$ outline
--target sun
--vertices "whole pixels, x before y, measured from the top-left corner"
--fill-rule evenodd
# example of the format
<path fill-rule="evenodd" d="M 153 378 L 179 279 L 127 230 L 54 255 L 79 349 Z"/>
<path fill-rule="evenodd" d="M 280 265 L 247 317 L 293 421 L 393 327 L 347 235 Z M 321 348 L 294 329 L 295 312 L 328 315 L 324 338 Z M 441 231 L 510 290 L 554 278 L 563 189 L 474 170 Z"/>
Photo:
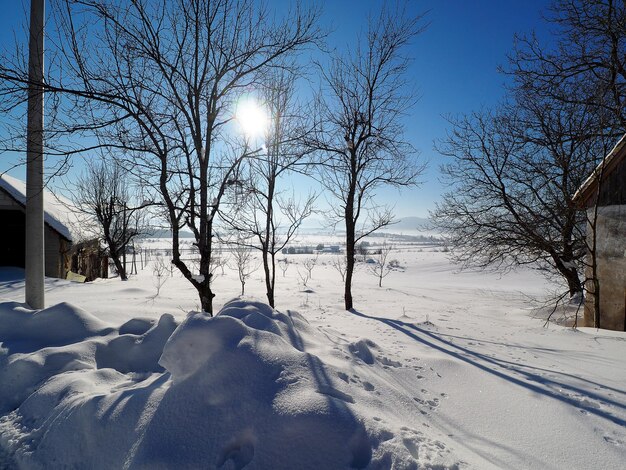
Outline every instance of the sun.
<path fill-rule="evenodd" d="M 267 129 L 268 119 L 266 112 L 259 103 L 252 99 L 246 99 L 240 101 L 237 106 L 236 113 L 236 118 L 240 125 L 246 137 L 251 138 L 262 136 Z"/>

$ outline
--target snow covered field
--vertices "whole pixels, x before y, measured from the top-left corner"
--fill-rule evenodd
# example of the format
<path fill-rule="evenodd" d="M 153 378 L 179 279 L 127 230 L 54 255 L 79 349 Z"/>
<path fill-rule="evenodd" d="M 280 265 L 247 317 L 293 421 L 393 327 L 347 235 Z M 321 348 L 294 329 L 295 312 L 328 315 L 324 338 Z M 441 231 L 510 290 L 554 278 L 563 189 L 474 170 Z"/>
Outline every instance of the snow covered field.
<path fill-rule="evenodd" d="M 342 310 L 342 281 L 331 264 L 334 254 L 321 254 L 306 286 L 302 285 L 304 255 L 287 255 L 289 266 L 277 279 L 277 312 L 262 304 L 264 293 L 260 270 L 246 283 L 246 297 L 236 300 L 241 288 L 232 268 L 217 269 L 215 308 L 222 311 L 214 320 L 193 312 L 199 305 L 192 287 L 177 274 L 162 276 L 159 293 L 151 264 L 124 283 L 114 278 L 83 284 L 47 279 L 47 310 L 32 313 L 23 306 L 23 272 L 7 269 L 0 271 L 0 365 L 0 468 L 246 468 L 275 469 L 394 468 L 619 469 L 626 461 L 626 334 L 548 325 L 531 314 L 532 297 L 543 298 L 558 288 L 533 271 L 522 270 L 504 275 L 457 271 L 438 246 L 405 241 L 393 241 L 399 266 L 383 280 L 382 288 L 363 262 L 355 278 L 355 312 Z M 308 235 L 302 243 L 337 243 L 330 237 Z M 157 240 L 150 247 L 168 249 Z"/>

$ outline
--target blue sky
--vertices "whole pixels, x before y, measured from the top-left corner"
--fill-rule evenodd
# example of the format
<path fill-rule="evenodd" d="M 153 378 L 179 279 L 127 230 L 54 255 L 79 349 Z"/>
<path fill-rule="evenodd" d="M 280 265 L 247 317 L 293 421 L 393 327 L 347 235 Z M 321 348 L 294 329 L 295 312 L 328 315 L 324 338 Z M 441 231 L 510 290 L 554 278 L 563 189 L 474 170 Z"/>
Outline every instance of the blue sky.
<path fill-rule="evenodd" d="M 546 0 L 415 0 L 410 3 L 411 12 L 425 14 L 424 20 L 430 25 L 421 35 L 415 38 L 408 55 L 414 58 L 411 71 L 420 99 L 406 120 L 407 136 L 420 152 L 421 158 L 429 162 L 427 170 L 420 179 L 424 182 L 417 188 L 400 192 L 393 189 L 378 192 L 386 202 L 394 205 L 397 217 L 414 216 L 426 217 L 445 190 L 440 181 L 439 167 L 444 160 L 433 148 L 434 142 L 444 137 L 448 126 L 444 116 L 467 113 L 496 104 L 504 96 L 504 85 L 508 78 L 497 72 L 498 65 L 506 65 L 507 55 L 512 50 L 515 33 L 524 34 L 534 31 L 540 39 L 549 40 L 549 31 L 542 16 L 550 2 Z M 337 0 L 325 2 L 324 20 L 334 28 L 329 43 L 339 48 L 349 47 L 359 31 L 366 23 L 368 10 L 380 2 L 376 0 Z"/>
<path fill-rule="evenodd" d="M 507 78 L 497 71 L 498 65 L 506 65 L 507 55 L 513 47 L 515 33 L 528 33 L 535 29 L 540 37 L 548 35 L 541 10 L 548 2 L 536 0 L 431 0 L 415 3 L 417 9 L 423 8 L 428 11 L 426 18 L 430 24 L 426 31 L 415 40 L 412 51 L 414 76 L 420 94 L 420 98 L 407 122 L 407 134 L 421 153 L 421 157 L 429 162 L 428 168 L 422 178 L 424 182 L 419 188 L 403 192 L 396 204 L 397 216 L 426 216 L 445 189 L 440 182 L 439 167 L 444 159 L 433 148 L 434 141 L 444 137 L 449 126 L 445 118 L 446 114 L 453 116 L 492 106 L 502 99 Z M 393 198 L 397 191 L 385 191 L 389 198 Z"/>
<path fill-rule="evenodd" d="M 433 143 L 445 136 L 448 125 L 443 116 L 462 114 L 494 105 L 502 98 L 507 78 L 497 72 L 498 65 L 505 65 L 507 53 L 512 50 L 514 34 L 536 31 L 540 39 L 550 40 L 542 15 L 550 0 L 412 0 L 409 7 L 414 13 L 426 12 L 425 19 L 430 25 L 413 43 L 409 55 L 415 59 L 411 68 L 411 79 L 415 81 L 420 99 L 406 120 L 407 137 L 421 151 L 421 157 L 430 163 L 421 179 L 423 183 L 418 188 L 399 192 L 395 190 L 378 191 L 382 201 L 395 205 L 396 216 L 427 216 L 445 189 L 439 181 L 439 169 L 442 159 L 433 148 Z M 323 22 L 333 29 L 328 46 L 340 48 L 349 47 L 361 28 L 366 24 L 369 9 L 378 4 L 380 0 L 327 0 L 324 4 Z M 26 20 L 29 2 L 17 0 L 0 0 L 3 14 L 0 18 L 0 42 L 4 48 L 13 44 L 14 33 L 20 35 Z M 1 155 L 0 171 L 6 170 L 14 156 Z M 289 4 L 289 0 L 270 0 L 268 5 L 282 8 Z M 23 178 L 23 169 L 11 173 Z"/>

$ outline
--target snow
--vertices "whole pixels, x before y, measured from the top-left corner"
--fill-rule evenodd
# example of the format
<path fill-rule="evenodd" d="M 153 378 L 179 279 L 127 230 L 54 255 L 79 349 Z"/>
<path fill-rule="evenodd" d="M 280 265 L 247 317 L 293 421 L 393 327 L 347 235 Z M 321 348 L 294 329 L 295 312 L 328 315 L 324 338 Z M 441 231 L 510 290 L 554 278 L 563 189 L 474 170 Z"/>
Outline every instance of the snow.
<path fill-rule="evenodd" d="M 254 274 L 245 287 L 254 297 L 237 298 L 240 289 L 236 272 L 227 269 L 214 280 L 218 313 L 213 319 L 200 311 L 192 286 L 175 272 L 155 295 L 150 264 L 126 282 L 110 279 L 82 284 L 47 278 L 47 309 L 32 311 L 23 304 L 23 270 L 0 269 L 0 440 L 0 468 L 278 468 L 367 468 L 371 469 L 518 468 L 621 468 L 626 460 L 626 334 L 585 328 L 574 330 L 536 318 L 533 298 L 542 299 L 561 288 L 527 269 L 501 274 L 457 270 L 439 247 L 396 241 L 391 256 L 405 269 L 391 272 L 381 287 L 361 262 L 354 287 L 356 311 L 343 311 L 341 279 L 330 263 L 335 255 L 321 254 L 306 286 L 300 285 L 297 271 L 308 255 L 293 255 L 285 277 L 278 271 L 277 311 L 264 304 L 261 272 Z M 153 240 L 152 248 L 168 249 Z"/>

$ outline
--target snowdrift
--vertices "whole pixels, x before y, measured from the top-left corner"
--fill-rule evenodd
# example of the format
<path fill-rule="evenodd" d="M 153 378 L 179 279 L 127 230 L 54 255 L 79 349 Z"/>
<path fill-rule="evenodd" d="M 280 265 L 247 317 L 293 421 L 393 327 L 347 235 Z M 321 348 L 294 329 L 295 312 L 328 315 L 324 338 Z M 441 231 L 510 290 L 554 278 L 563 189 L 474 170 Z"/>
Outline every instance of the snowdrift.
<path fill-rule="evenodd" d="M 193 312 L 179 325 L 166 313 L 158 322 L 137 318 L 116 329 L 68 303 L 33 312 L 16 303 L 0 303 L 0 437 L 0 464 L 29 468 L 218 468 L 223 469 L 266 468 L 456 468 L 459 463 L 444 443 L 416 429 L 396 424 L 407 421 L 407 409 L 413 408 L 402 385 L 385 370 L 396 365 L 381 354 L 379 346 L 367 339 L 352 343 L 313 327 L 297 312 L 280 313 L 261 303 L 234 299 L 215 318 Z"/>

